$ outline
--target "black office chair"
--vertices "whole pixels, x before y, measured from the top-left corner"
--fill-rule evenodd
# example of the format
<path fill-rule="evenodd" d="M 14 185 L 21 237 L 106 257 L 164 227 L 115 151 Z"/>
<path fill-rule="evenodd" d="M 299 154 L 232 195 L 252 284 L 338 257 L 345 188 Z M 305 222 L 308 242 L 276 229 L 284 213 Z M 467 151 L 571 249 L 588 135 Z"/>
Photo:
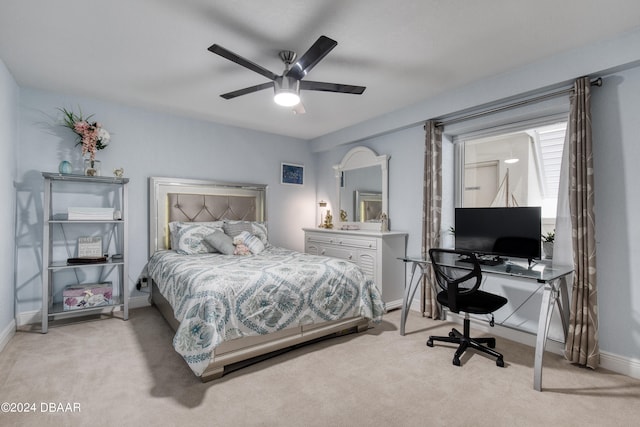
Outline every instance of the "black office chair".
<path fill-rule="evenodd" d="M 453 365 L 460 366 L 460 356 L 470 347 L 495 357 L 497 366 L 504 367 L 503 355 L 495 351 L 496 340 L 492 337 L 470 338 L 470 326 L 469 313 L 478 314 L 490 314 L 507 304 L 507 298 L 479 290 L 482 277 L 480 264 L 472 252 L 435 248 L 428 250 L 437 283 L 442 290 L 437 295 L 437 301 L 454 313 L 465 312 L 463 334 L 454 327 L 447 337 L 435 336 L 430 336 L 426 345 L 433 348 L 433 341 L 440 341 L 459 344 L 453 359 Z M 449 261 L 456 260 L 460 257 L 465 258 L 470 264 L 472 271 L 448 268 L 443 261 L 445 257 L 449 257 Z M 490 325 L 493 326 L 493 315 Z M 488 344 L 487 348 L 482 343 Z"/>

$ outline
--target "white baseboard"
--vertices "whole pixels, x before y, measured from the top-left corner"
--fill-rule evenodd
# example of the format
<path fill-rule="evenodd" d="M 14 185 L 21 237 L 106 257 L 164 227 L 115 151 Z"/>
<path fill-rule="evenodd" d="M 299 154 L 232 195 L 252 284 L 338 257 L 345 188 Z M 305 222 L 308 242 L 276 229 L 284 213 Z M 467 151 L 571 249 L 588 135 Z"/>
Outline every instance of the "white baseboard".
<path fill-rule="evenodd" d="M 18 327 L 39 323 L 41 323 L 42 318 L 41 315 L 41 310 L 36 310 L 34 311 L 30 311 L 18 313 L 16 318 L 16 322 Z"/>
<path fill-rule="evenodd" d="M 19 313 L 16 320 L 18 326 L 21 326 L 41 323 L 42 317 L 41 310 L 34 310 L 36 311 L 31 311 Z M 134 309 L 149 306 L 150 304 L 148 295 L 141 295 L 139 296 L 134 296 L 129 298 L 129 309 Z M 16 325 L 15 321 L 13 324 L 14 330 L 15 330 Z M 119 311 L 119 307 L 118 307 L 113 311 Z"/>
<path fill-rule="evenodd" d="M 623 357 L 606 352 L 600 351 L 600 366 L 605 369 L 628 376 L 633 378 L 640 379 L 640 360 Z"/>
<path fill-rule="evenodd" d="M 145 307 L 151 305 L 149 301 L 149 296 L 147 295 L 139 295 L 141 296 L 136 296 L 130 297 L 129 302 L 129 309 L 133 309 Z"/>
<path fill-rule="evenodd" d="M 6 328 L 1 332 L 0 333 L 0 353 L 4 349 L 10 340 L 15 334 L 16 330 L 16 324 L 15 320 L 12 320 Z"/>
<path fill-rule="evenodd" d="M 600 367 L 624 375 L 634 378 L 640 379 L 640 360 L 617 355 L 603 351 L 600 351 Z M 530 333 L 498 325 L 492 328 L 485 322 L 475 320 L 471 318 L 472 327 L 483 332 L 490 332 L 495 335 L 535 348 L 536 342 L 536 335 Z M 548 339 L 544 350 L 560 355 L 564 355 L 564 343 Z M 464 316 L 458 315 L 454 313 L 447 313 L 448 320 L 462 324 Z M 420 306 L 419 301 L 414 300 L 411 305 L 411 310 L 420 313 Z"/>

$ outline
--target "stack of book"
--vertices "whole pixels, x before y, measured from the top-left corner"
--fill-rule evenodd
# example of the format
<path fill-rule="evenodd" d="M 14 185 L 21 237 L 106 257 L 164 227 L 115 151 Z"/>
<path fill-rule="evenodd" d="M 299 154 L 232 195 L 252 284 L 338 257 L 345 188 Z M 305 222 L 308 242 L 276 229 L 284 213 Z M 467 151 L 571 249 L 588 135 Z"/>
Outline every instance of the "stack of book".
<path fill-rule="evenodd" d="M 114 220 L 114 208 L 105 208 L 83 207 L 68 207 L 68 220 L 86 220 L 90 221 L 109 220 Z"/>

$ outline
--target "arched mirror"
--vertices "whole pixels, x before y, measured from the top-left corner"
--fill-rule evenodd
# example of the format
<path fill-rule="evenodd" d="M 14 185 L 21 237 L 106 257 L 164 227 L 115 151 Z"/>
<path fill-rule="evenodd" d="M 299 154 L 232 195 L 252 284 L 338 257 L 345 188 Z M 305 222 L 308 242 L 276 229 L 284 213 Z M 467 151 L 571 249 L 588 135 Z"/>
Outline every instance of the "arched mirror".
<path fill-rule="evenodd" d="M 344 228 L 350 225 L 365 229 L 379 229 L 383 214 L 388 215 L 388 155 L 378 155 L 369 148 L 360 146 L 352 149 L 345 155 L 340 164 L 334 166 L 337 188 L 339 207 L 338 211 L 339 215 L 333 215 L 339 224 L 338 228 Z"/>

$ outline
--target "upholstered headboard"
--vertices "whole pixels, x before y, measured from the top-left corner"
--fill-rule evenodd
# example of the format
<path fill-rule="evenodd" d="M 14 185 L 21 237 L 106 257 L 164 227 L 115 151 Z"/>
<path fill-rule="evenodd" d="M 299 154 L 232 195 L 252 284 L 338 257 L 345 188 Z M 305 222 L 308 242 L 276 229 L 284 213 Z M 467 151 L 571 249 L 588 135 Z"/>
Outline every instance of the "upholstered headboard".
<path fill-rule="evenodd" d="M 169 248 L 169 235 L 168 224 L 172 221 L 192 222 L 215 221 L 227 219 L 234 220 L 266 221 L 266 186 L 262 185 L 227 183 L 186 179 L 151 177 L 149 181 L 150 202 L 149 213 L 150 238 L 149 257 L 156 251 Z"/>

